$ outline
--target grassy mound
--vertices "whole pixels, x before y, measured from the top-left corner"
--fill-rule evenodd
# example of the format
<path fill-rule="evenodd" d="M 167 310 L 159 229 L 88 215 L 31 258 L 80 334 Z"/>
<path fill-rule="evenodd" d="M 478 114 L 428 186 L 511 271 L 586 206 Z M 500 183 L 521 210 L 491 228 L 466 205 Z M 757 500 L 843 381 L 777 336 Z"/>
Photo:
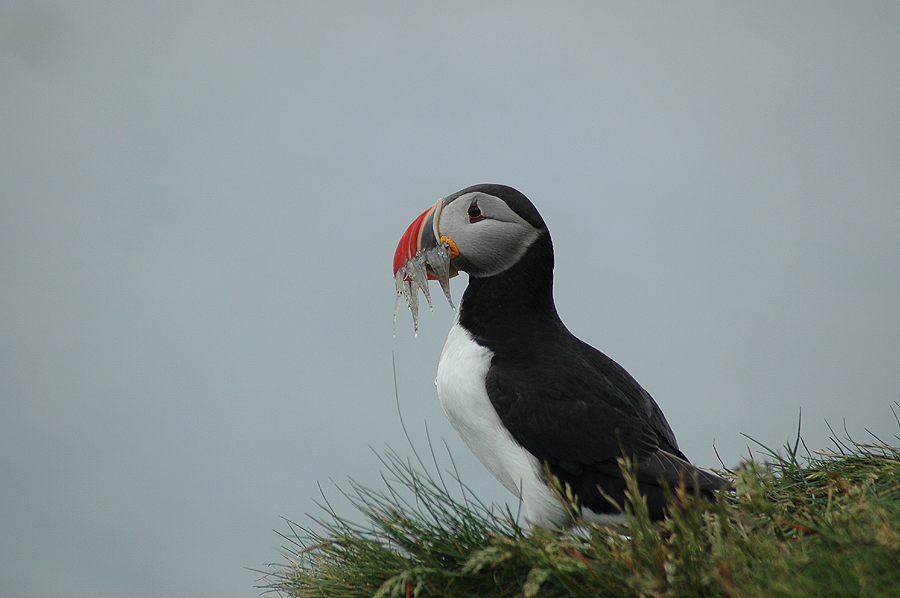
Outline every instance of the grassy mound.
<path fill-rule="evenodd" d="M 416 467 L 390 450 L 384 456 L 386 490 L 375 491 L 352 484 L 347 495 L 366 521 L 358 525 L 336 514 L 325 502 L 326 518 L 314 520 L 316 530 L 291 524 L 284 550 L 285 563 L 272 565 L 261 588 L 290 596 L 343 597 L 444 597 L 557 596 L 654 597 L 765 596 L 806 597 L 840 596 L 895 597 L 900 595 L 900 450 L 876 439 L 874 443 L 836 442 L 835 452 L 798 454 L 799 444 L 786 448 L 784 457 L 770 450 L 767 463 L 746 462 L 735 471 L 724 472 L 734 483 L 734 492 L 720 494 L 715 503 L 673 488 L 671 514 L 662 524 L 651 523 L 641 497 L 632 492 L 627 510 L 630 531 L 585 525 L 574 531 L 522 530 L 513 514 L 484 506 L 451 474 L 454 498 L 441 473 L 430 474 L 420 458 Z"/>

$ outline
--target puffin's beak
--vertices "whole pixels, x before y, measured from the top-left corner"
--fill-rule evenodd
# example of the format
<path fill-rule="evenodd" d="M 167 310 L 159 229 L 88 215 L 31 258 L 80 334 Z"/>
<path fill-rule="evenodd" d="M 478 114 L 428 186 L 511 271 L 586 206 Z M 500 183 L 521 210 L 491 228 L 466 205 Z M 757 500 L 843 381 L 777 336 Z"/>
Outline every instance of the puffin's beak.
<path fill-rule="evenodd" d="M 437 244 L 438 235 L 436 233 L 437 224 L 434 218 L 437 206 L 441 204 L 441 199 L 435 205 L 430 207 L 414 220 L 403 235 L 396 249 L 393 261 L 393 270 L 395 275 L 406 264 L 421 250 Z M 433 273 L 429 273 L 428 279 L 436 279 Z"/>
<path fill-rule="evenodd" d="M 393 268 L 397 290 L 397 302 L 395 308 L 395 317 L 400 304 L 400 296 L 403 295 L 413 316 L 415 326 L 417 327 L 418 300 L 417 293 L 421 287 L 430 307 L 432 307 L 427 280 L 438 280 L 448 300 L 453 305 L 449 289 L 449 278 L 457 275 L 458 271 L 451 261 L 458 253 L 452 240 L 440 234 L 439 226 L 443 199 L 441 199 L 415 219 L 402 236 L 393 257 Z"/>

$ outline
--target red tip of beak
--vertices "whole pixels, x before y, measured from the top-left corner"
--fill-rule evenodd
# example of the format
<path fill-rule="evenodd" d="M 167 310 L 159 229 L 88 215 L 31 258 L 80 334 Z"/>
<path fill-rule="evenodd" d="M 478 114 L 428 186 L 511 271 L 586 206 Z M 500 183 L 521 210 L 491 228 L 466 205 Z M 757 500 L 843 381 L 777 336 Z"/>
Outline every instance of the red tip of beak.
<path fill-rule="evenodd" d="M 435 207 L 431 206 L 415 219 L 402 236 L 394 255 L 393 262 L 393 270 L 394 274 L 416 254 L 420 247 L 423 223 L 427 220 L 429 215 L 434 211 Z"/>

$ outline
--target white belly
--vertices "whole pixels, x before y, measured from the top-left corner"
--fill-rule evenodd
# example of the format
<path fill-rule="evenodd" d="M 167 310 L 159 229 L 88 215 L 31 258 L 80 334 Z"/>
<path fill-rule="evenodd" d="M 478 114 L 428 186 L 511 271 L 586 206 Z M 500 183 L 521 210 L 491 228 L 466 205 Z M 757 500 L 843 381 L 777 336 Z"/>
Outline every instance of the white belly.
<path fill-rule="evenodd" d="M 538 525 L 560 523 L 565 519 L 565 510 L 543 481 L 542 464 L 515 441 L 500 420 L 487 395 L 485 387 L 485 378 L 491 363 L 492 352 L 474 341 L 469 333 L 456 322 L 450 332 L 441 355 L 437 376 L 437 390 L 442 407 L 450 422 L 468 447 L 488 470 L 511 492 L 522 500 L 526 508 L 528 520 Z"/>

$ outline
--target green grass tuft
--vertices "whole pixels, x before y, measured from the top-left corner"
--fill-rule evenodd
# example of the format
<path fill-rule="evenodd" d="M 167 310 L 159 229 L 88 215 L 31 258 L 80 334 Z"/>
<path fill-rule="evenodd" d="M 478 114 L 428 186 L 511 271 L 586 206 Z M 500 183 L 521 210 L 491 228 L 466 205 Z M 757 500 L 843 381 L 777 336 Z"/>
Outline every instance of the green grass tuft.
<path fill-rule="evenodd" d="M 570 531 L 522 530 L 515 514 L 480 504 L 452 472 L 453 492 L 440 473 L 430 475 L 420 458 L 417 467 L 389 450 L 380 458 L 386 469 L 384 490 L 374 491 L 352 483 L 346 495 L 364 518 L 362 525 L 350 522 L 324 503 L 325 518 L 313 519 L 314 526 L 304 527 L 288 522 L 284 563 L 272 565 L 261 588 L 291 597 L 554 597 L 558 596 L 657 597 L 805 597 L 842 596 L 895 597 L 900 595 L 900 450 L 876 439 L 874 443 L 836 442 L 836 452 L 798 454 L 800 442 L 785 448 L 785 457 L 767 449 L 767 463 L 749 461 L 724 474 L 733 481 L 734 492 L 720 494 L 714 503 L 677 487 L 673 490 L 671 515 L 659 525 L 650 521 L 643 501 L 633 492 L 627 510 L 630 532 L 589 524 Z"/>

